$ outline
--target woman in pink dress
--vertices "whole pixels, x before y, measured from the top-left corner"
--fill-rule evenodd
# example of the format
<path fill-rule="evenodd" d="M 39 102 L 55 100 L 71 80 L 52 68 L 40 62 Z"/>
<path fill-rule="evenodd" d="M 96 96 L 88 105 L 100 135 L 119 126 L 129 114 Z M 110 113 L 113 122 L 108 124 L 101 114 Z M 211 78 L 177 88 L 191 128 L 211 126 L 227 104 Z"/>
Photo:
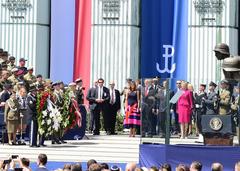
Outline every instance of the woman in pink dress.
<path fill-rule="evenodd" d="M 182 139 L 186 137 L 188 128 L 188 123 L 189 125 L 193 106 L 193 101 L 191 91 L 190 92 L 187 88 L 188 84 L 187 82 L 182 82 L 181 87 L 181 91 L 183 91 L 183 93 L 179 99 L 178 98 L 177 109 L 179 117 L 179 120 L 181 132 L 181 136 L 180 138 Z"/>

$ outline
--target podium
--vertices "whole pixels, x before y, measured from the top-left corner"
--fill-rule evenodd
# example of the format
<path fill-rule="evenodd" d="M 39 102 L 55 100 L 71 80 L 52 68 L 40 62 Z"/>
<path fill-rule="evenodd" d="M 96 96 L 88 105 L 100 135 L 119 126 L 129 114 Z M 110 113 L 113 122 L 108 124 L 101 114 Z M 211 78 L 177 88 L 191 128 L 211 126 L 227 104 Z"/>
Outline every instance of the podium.
<path fill-rule="evenodd" d="M 233 144 L 233 140 L 234 134 L 233 132 L 234 128 L 231 115 L 202 115 L 201 123 L 202 127 L 202 132 L 204 139 L 204 144 L 207 145 L 215 145 L 232 146 Z"/>

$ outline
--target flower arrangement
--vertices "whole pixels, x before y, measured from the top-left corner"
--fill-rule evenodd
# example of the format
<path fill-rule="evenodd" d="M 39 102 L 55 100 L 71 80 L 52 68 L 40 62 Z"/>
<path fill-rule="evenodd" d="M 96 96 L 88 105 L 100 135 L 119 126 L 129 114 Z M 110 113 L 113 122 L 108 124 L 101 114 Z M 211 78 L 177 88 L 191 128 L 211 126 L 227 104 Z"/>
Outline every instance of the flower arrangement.
<path fill-rule="evenodd" d="M 62 116 L 61 114 L 55 105 L 52 103 L 51 98 L 51 94 L 48 92 L 43 92 L 37 95 L 37 108 L 38 118 L 39 134 L 41 135 L 45 134 L 46 138 L 54 134 L 52 133 L 59 131 L 61 124 L 62 120 Z"/>
<path fill-rule="evenodd" d="M 65 130 L 71 129 L 77 126 L 80 127 L 81 127 L 81 115 L 78 106 L 77 102 L 74 98 L 73 94 L 69 88 L 65 93 L 64 96 L 63 115 L 62 113 L 63 120 L 62 125 Z"/>

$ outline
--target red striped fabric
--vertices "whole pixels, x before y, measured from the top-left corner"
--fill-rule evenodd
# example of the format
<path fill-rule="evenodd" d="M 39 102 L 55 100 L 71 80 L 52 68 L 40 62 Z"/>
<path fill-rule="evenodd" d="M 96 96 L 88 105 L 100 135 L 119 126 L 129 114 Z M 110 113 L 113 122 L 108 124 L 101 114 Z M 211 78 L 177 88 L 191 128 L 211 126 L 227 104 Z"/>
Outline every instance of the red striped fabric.
<path fill-rule="evenodd" d="M 74 72 L 73 76 L 74 81 L 77 78 L 81 77 L 83 80 L 83 86 L 87 88 L 89 88 L 90 84 L 90 80 L 91 56 L 91 0 L 75 0 L 75 43 L 74 64 Z"/>

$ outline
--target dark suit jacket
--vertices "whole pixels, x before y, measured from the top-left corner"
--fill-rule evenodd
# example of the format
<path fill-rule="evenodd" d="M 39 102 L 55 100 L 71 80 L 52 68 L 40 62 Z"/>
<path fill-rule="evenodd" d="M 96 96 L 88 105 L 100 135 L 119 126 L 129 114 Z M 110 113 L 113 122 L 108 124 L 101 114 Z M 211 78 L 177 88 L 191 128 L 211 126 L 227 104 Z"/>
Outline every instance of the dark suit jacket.
<path fill-rule="evenodd" d="M 110 100 L 109 103 L 113 109 L 114 108 L 116 111 L 119 110 L 121 107 L 120 94 L 120 92 L 119 91 L 115 89 L 115 99 L 116 97 L 115 102 L 114 104 L 110 104 Z"/>
<path fill-rule="evenodd" d="M 103 105 L 107 105 L 109 102 L 110 97 L 109 94 L 109 89 L 105 87 L 103 87 L 102 99 L 105 101 L 102 103 L 97 103 L 98 95 L 99 87 L 97 87 L 92 90 L 91 91 L 89 98 L 87 95 L 87 100 L 88 98 L 90 103 L 91 102 L 94 104 L 95 102 L 95 105 L 92 106 L 93 111 L 97 106 Z"/>
<path fill-rule="evenodd" d="M 96 87 L 93 87 L 88 90 L 86 98 L 89 102 L 89 108 L 92 110 L 96 107 L 97 103 L 96 105 L 95 101 L 93 97 L 95 92 Z"/>

